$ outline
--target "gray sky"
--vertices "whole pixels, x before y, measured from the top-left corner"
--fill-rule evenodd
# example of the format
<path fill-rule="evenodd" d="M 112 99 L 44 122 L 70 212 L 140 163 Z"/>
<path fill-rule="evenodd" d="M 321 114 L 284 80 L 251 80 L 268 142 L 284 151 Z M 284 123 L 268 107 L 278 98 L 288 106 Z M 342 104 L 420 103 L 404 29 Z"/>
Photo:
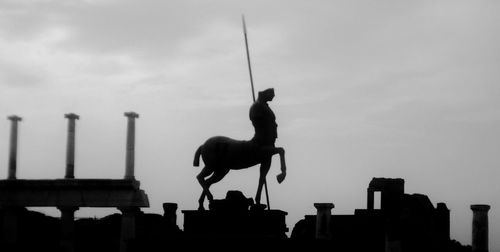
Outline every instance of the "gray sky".
<path fill-rule="evenodd" d="M 256 90 L 275 87 L 276 99 L 270 104 L 278 117 L 279 137 L 277 144 L 286 148 L 289 173 L 285 184 L 278 185 L 274 177 L 279 171 L 277 157 L 268 177 L 272 207 L 288 211 L 289 229 L 305 214 L 314 214 L 314 202 L 334 202 L 334 213 L 352 214 L 355 208 L 366 208 L 366 188 L 372 177 L 400 177 L 406 179 L 406 192 L 427 194 L 433 203 L 445 202 L 451 210 L 451 237 L 470 245 L 472 215 L 469 204 L 482 203 L 490 204 L 490 251 L 500 251 L 500 199 L 500 160 L 498 156 L 500 149 L 500 1 L 234 1 L 0 0 L 0 117 L 17 114 L 26 119 L 21 123 L 18 178 L 62 178 L 64 174 L 66 127 L 64 113 L 74 112 L 82 116 L 77 125 L 76 176 L 80 178 L 122 178 L 124 173 L 126 120 L 122 112 L 135 111 L 141 115 L 137 123 L 136 176 L 150 197 L 151 207 L 145 211 L 161 213 L 162 202 L 177 202 L 180 209 L 195 209 L 201 188 L 194 179 L 200 168 L 191 167 L 194 151 L 207 138 L 215 134 L 248 140 L 254 132 L 247 115 L 251 100 L 240 14 L 246 14 Z M 217 197 L 222 198 L 228 189 L 238 189 L 253 198 L 257 186 L 258 168 L 241 171 L 233 171 L 211 189 Z M 6 177 L 9 125 L 6 119 L 0 126 L 0 170 Z M 92 216 L 100 212 L 94 209 L 77 211 L 78 216 Z"/>

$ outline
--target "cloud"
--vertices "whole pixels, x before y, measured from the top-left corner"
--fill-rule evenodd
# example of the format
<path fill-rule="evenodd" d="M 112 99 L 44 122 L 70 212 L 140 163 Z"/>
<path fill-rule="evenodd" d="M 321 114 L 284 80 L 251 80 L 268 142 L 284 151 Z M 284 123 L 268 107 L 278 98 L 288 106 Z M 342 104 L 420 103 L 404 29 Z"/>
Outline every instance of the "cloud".
<path fill-rule="evenodd" d="M 359 182 L 372 175 L 397 176 L 403 175 L 415 180 L 435 179 L 436 170 L 442 169 L 470 175 L 476 160 L 487 167 L 480 171 L 485 175 L 497 166 L 500 81 L 500 28 L 499 3 L 488 1 L 421 1 L 415 2 L 391 1 L 238 1 L 25 1 L 0 1 L 0 109 L 4 114 L 19 113 L 27 118 L 23 125 L 31 133 L 28 147 L 39 146 L 52 150 L 62 147 L 48 140 L 47 130 L 55 130 L 49 136 L 63 138 L 63 113 L 76 112 L 81 115 L 82 155 L 88 174 L 104 177 L 114 173 L 106 167 L 121 167 L 124 125 L 123 111 L 135 110 L 141 114 L 138 131 L 141 155 L 144 185 L 159 187 L 151 196 L 152 202 L 171 196 L 156 181 L 163 176 L 168 180 L 173 176 L 187 176 L 185 171 L 170 170 L 164 174 L 151 173 L 150 167 L 175 167 L 180 170 L 189 165 L 194 147 L 205 137 L 217 133 L 246 137 L 252 133 L 247 113 L 251 98 L 240 15 L 245 14 L 248 27 L 251 58 L 256 90 L 274 86 L 277 96 L 271 105 L 278 116 L 280 143 L 286 144 L 294 176 L 303 177 L 302 166 L 321 174 L 321 178 L 309 176 L 318 185 L 331 185 L 333 191 L 345 191 L 345 185 L 332 183 L 330 179 L 342 172 L 342 180 Z M 32 148 L 25 150 L 26 164 L 46 162 L 58 164 L 61 154 L 54 153 L 49 157 Z M 465 199 L 452 198 L 455 204 L 465 204 Z M 466 187 L 471 183 L 452 178 Z M 427 190 L 426 181 L 418 188 Z M 338 198 L 352 205 L 351 199 Z M 103 163 L 97 156 L 106 155 Z M 200 190 L 194 179 L 193 188 Z M 298 210 L 305 206 L 292 205 Z"/>
<path fill-rule="evenodd" d="M 0 62 L 0 85 L 6 85 L 18 87 L 25 87 L 43 83 L 47 82 L 47 79 L 44 72 L 39 70 L 34 66 L 21 66 L 6 62 Z"/>

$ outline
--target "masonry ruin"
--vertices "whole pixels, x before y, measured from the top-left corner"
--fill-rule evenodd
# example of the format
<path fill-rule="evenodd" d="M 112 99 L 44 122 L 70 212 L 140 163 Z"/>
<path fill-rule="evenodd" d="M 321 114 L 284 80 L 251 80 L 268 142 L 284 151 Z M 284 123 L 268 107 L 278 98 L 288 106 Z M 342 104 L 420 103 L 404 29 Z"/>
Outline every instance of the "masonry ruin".
<path fill-rule="evenodd" d="M 27 225 L 24 221 L 27 217 L 26 207 L 55 207 L 61 212 L 60 237 L 60 246 L 63 251 L 75 251 L 74 240 L 75 229 L 74 218 L 74 212 L 83 207 L 116 208 L 122 212 L 121 222 L 120 251 L 128 251 L 129 242 L 134 240 L 136 236 L 136 216 L 140 213 L 140 208 L 149 207 L 149 201 L 145 192 L 140 189 L 140 182 L 134 179 L 134 158 L 135 120 L 139 115 L 131 111 L 124 114 L 128 118 L 126 156 L 126 170 L 124 178 L 120 180 L 112 179 L 78 179 L 74 178 L 75 126 L 75 120 L 79 119 L 79 115 L 73 114 L 64 115 L 68 120 L 68 130 L 66 160 L 66 173 L 64 179 L 40 180 L 28 180 L 16 178 L 17 162 L 17 151 L 18 123 L 22 118 L 18 116 L 8 116 L 11 121 L 11 132 L 8 176 L 6 180 L 0 180 L 0 209 L 2 216 L 0 242 L 1 247 L 15 249 L 30 243 L 23 236 L 26 232 Z"/>
<path fill-rule="evenodd" d="M 367 189 L 367 209 L 355 209 L 354 215 L 334 215 L 330 213 L 333 203 L 314 204 L 318 211 L 317 215 L 308 215 L 296 224 L 292 232 L 291 239 L 300 240 L 306 242 L 313 242 L 319 239 L 329 239 L 328 247 L 336 251 L 378 251 L 382 252 L 421 251 L 470 251 L 470 247 L 461 245 L 457 242 L 450 239 L 450 212 L 445 203 L 438 203 L 435 208 L 427 196 L 422 194 L 405 194 L 404 189 L 404 180 L 399 178 L 373 178 Z M 380 192 L 380 209 L 375 209 L 374 204 L 375 192 Z M 320 207 L 328 204 L 328 208 Z M 325 230 L 329 230 L 325 236 Z"/>
<path fill-rule="evenodd" d="M 230 244 L 227 248 L 234 248 L 230 242 L 236 242 L 240 246 L 258 246 L 263 242 L 275 242 L 282 248 L 295 248 L 299 244 L 313 250 L 396 252 L 438 251 L 459 252 L 488 252 L 488 215 L 489 205 L 479 204 L 470 205 L 473 212 L 472 229 L 472 246 L 464 246 L 450 238 L 450 212 L 445 203 L 440 202 L 434 206 L 427 196 L 422 194 L 409 194 L 405 192 L 405 181 L 400 178 L 373 178 L 367 188 L 367 209 L 356 209 L 353 215 L 342 215 L 334 214 L 335 205 L 331 202 L 314 204 L 316 215 L 308 215 L 295 224 L 289 238 L 286 222 L 287 212 L 280 210 L 251 209 L 254 200 L 245 197 L 240 191 L 229 191 L 225 199 L 213 200 L 208 211 L 194 210 L 183 210 L 184 224 L 182 231 L 177 225 L 178 204 L 174 203 L 163 203 L 163 215 L 143 213 L 141 209 L 149 207 L 149 199 L 134 174 L 135 124 L 139 114 L 127 111 L 127 133 L 125 174 L 123 179 L 87 179 L 75 178 L 76 121 L 80 116 L 71 113 L 64 116 L 68 121 L 65 174 L 63 179 L 31 180 L 17 178 L 17 146 L 19 127 L 22 118 L 18 116 L 8 116 L 11 123 L 10 143 L 7 178 L 0 181 L 0 251 L 134 251 L 167 250 L 180 245 L 187 249 L 212 244 L 214 249 L 220 248 L 221 244 Z M 99 219 L 91 218 L 75 219 L 75 211 L 83 207 L 117 208 L 122 214 L 113 214 Z M 55 207 L 62 213 L 59 219 L 26 209 L 29 207 Z M 380 195 L 380 208 L 375 204 L 378 194 Z"/>

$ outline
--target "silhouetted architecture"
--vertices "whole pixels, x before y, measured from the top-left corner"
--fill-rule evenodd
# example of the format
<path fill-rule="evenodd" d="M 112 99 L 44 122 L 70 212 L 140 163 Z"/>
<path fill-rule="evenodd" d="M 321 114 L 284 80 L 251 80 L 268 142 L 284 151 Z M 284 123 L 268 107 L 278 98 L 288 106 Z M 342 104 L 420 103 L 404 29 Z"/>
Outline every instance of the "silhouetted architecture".
<path fill-rule="evenodd" d="M 280 210 L 252 210 L 253 199 L 247 198 L 239 191 L 228 191 L 225 199 L 219 200 L 213 200 L 210 206 L 210 210 L 183 210 L 184 218 L 184 233 L 186 238 L 194 240 L 217 240 L 229 242 L 232 241 L 260 241 L 283 240 L 287 238 L 286 233 L 288 231 L 285 220 L 287 213 Z"/>
<path fill-rule="evenodd" d="M 141 212 L 141 208 L 149 207 L 149 199 L 134 176 L 135 121 L 139 115 L 133 112 L 125 113 L 127 124 L 126 162 L 124 179 L 75 179 L 75 124 L 79 116 L 75 114 L 65 114 L 68 122 L 66 162 L 64 179 L 40 180 L 17 179 L 17 145 L 19 116 L 10 116 L 11 128 L 8 175 L 6 180 L 0 180 L 0 251 L 7 251 L 159 251 L 165 251 L 181 246 L 186 250 L 208 245 L 207 250 L 217 249 L 262 248 L 263 242 L 271 242 L 282 250 L 303 247 L 313 251 L 324 249 L 331 251 L 418 252 L 422 251 L 433 252 L 488 252 L 488 205 L 470 205 L 473 212 L 472 249 L 450 239 L 450 212 L 445 203 L 438 203 L 435 208 L 427 196 L 420 194 L 405 194 L 403 179 L 373 178 L 367 189 L 367 209 L 355 209 L 354 215 L 332 215 L 333 203 L 316 203 L 317 215 L 307 215 L 295 225 L 290 238 L 287 238 L 286 212 L 279 210 L 264 210 L 259 201 L 263 181 L 268 171 L 272 155 L 280 153 L 282 173 L 276 178 L 281 182 L 286 174 L 283 148 L 273 147 L 277 134 L 274 114 L 270 109 L 266 112 L 249 112 L 257 134 L 251 141 L 238 141 L 224 137 L 212 137 L 196 151 L 194 165 L 198 167 L 201 156 L 206 164 L 198 178 L 203 188 L 198 210 L 184 210 L 184 231 L 177 226 L 177 203 L 163 203 L 164 215 Z M 230 169 L 241 169 L 260 163 L 262 168 L 255 202 L 238 191 L 228 191 L 225 199 L 213 199 L 208 187 L 223 178 Z M 88 218 L 75 220 L 75 212 L 83 207 L 106 207 L 117 208 L 122 214 L 113 214 L 100 219 Z M 25 209 L 28 207 L 56 207 L 61 213 L 61 218 L 56 218 Z M 204 210 L 203 203 L 205 195 L 210 199 L 209 210 Z M 380 192 L 380 208 L 376 209 L 375 201 L 376 192 Z M 264 92 L 269 96 L 262 101 L 270 101 L 274 95 L 273 89 Z M 268 113 L 260 119 L 258 113 Z"/>
<path fill-rule="evenodd" d="M 331 209 L 335 207 L 333 203 L 315 203 L 314 205 L 317 210 L 316 219 L 316 231 L 315 238 L 319 240 L 328 240 L 332 239 L 331 224 Z"/>
<path fill-rule="evenodd" d="M 139 182 L 130 180 L 82 179 L 75 179 L 71 180 L 61 179 L 55 180 L 0 180 L 0 206 L 3 211 L 4 221 L 3 225 L 5 230 L 0 238 L 0 243 L 9 243 L 14 244 L 20 242 L 20 237 L 23 231 L 16 227 L 21 218 L 20 211 L 22 212 L 25 207 L 56 207 L 61 211 L 62 229 L 62 236 L 68 240 L 62 239 L 64 244 L 70 243 L 73 238 L 73 226 L 74 212 L 81 207 L 110 207 L 117 208 L 122 212 L 124 216 L 130 219 L 123 219 L 123 229 L 134 229 L 134 216 L 141 207 L 149 207 L 147 195 L 139 187 Z"/>
<path fill-rule="evenodd" d="M 490 205 L 481 205 L 477 204 L 475 205 L 471 205 L 471 210 L 473 211 L 472 232 L 472 252 L 488 252 L 489 250 L 488 231 L 489 233 L 488 216 L 488 212 L 490 209 Z"/>
<path fill-rule="evenodd" d="M 203 211 L 205 196 L 211 202 L 213 197 L 209 189 L 211 185 L 219 181 L 231 170 L 237 170 L 251 167 L 260 164 L 260 173 L 258 186 L 255 198 L 256 205 L 260 205 L 261 195 L 262 189 L 265 182 L 266 176 L 270 168 L 273 154 L 280 154 L 281 173 L 277 177 L 279 184 L 286 178 L 286 173 L 285 152 L 283 148 L 274 146 L 275 139 L 277 138 L 277 127 L 275 115 L 266 103 L 274 99 L 274 89 L 267 89 L 259 93 L 259 98 L 252 106 L 250 110 L 250 118 L 255 128 L 255 135 L 251 140 L 245 141 L 235 140 L 227 137 L 217 136 L 210 138 L 196 150 L 193 165 L 199 166 L 200 155 L 203 160 L 205 166 L 196 177 L 203 189 L 202 193 L 199 199 L 199 209 Z"/>
<path fill-rule="evenodd" d="M 66 173 L 64 179 L 44 180 L 21 180 L 16 178 L 17 148 L 17 122 L 22 119 L 16 115 L 7 118 L 12 121 L 11 138 L 11 145 L 9 155 L 9 172 L 7 180 L 0 180 L 0 208 L 2 232 L 0 234 L 0 247 L 18 250 L 23 246 L 31 245 L 31 243 L 25 243 L 23 236 L 26 231 L 24 226 L 28 216 L 25 207 L 56 207 L 61 211 L 60 225 L 59 248 L 63 251 L 75 251 L 75 227 L 74 214 L 80 207 L 110 207 L 117 208 L 122 212 L 120 232 L 120 251 L 127 251 L 136 240 L 137 225 L 136 218 L 141 212 L 140 207 L 149 207 L 149 200 L 144 191 L 140 189 L 140 183 L 134 177 L 134 152 L 135 120 L 139 115 L 130 111 L 124 115 L 128 117 L 127 140 L 127 156 L 125 180 L 99 179 L 74 179 L 75 120 L 80 118 L 75 114 L 66 114 L 65 117 L 69 119 L 66 158 Z"/>
<path fill-rule="evenodd" d="M 373 178 L 368 187 L 367 203 L 367 209 L 356 209 L 354 215 L 332 215 L 328 224 L 332 233 L 332 237 L 328 246 L 339 251 L 373 251 L 386 252 L 399 251 L 404 252 L 431 251 L 464 251 L 471 250 L 450 240 L 449 219 L 449 211 L 444 203 L 438 203 L 436 209 L 426 195 L 418 194 L 404 194 L 404 179 Z M 307 215 L 295 225 L 291 236 L 292 240 L 314 243 L 318 238 L 318 223 L 322 223 L 319 218 L 324 218 L 319 213 L 318 208 L 318 215 Z M 374 195 L 376 191 L 380 191 L 380 209 L 374 209 Z M 319 229 L 328 230 L 324 227 Z"/>
<path fill-rule="evenodd" d="M 126 154 L 126 170 L 124 179 L 129 179 L 134 180 L 135 178 L 134 174 L 135 156 L 135 119 L 139 117 L 138 113 L 132 112 L 127 112 L 123 114 L 127 117 L 128 120 L 127 125 L 127 131 Z"/>
<path fill-rule="evenodd" d="M 404 193 L 404 180 L 402 179 L 375 178 L 369 183 L 367 191 L 367 210 L 374 210 L 374 192 L 381 192 L 380 207 L 386 211 L 398 211 L 401 207 L 402 202 Z"/>
<path fill-rule="evenodd" d="M 68 120 L 68 128 L 67 141 L 66 162 L 66 171 L 65 178 L 68 179 L 74 178 L 74 174 L 75 154 L 75 140 L 76 122 L 79 118 L 79 116 L 73 113 L 69 113 L 71 114 L 66 114 L 65 116 Z"/>
<path fill-rule="evenodd" d="M 169 223 L 176 226 L 177 218 L 176 212 L 178 207 L 176 203 L 163 203 L 164 216 L 163 214 L 163 216 L 165 220 Z"/>
<path fill-rule="evenodd" d="M 8 118 L 11 122 L 10 142 L 9 155 L 8 171 L 8 175 L 7 179 L 16 179 L 17 159 L 18 127 L 18 122 L 23 120 L 22 119 L 22 118 L 16 115 L 13 115 L 8 117 Z"/>
<path fill-rule="evenodd" d="M 0 246 L 2 252 L 16 251 L 67 251 L 68 247 L 63 246 L 65 240 L 65 234 L 60 232 L 64 222 L 63 218 L 50 217 L 40 213 L 21 208 L 16 212 L 18 221 L 17 225 L 18 231 L 17 243 L 13 244 L 8 244 L 2 243 Z M 75 220 L 73 224 L 73 244 L 68 244 L 74 247 L 74 251 L 80 252 L 95 251 L 111 252 L 120 250 L 123 216 L 123 214 L 116 213 L 99 219 L 93 218 L 83 218 Z M 165 215 L 138 212 L 135 216 L 136 235 L 134 239 L 128 242 L 127 251 L 154 251 L 165 250 L 176 245 L 178 246 L 185 242 L 182 232 L 178 227 L 176 223 L 172 223 L 165 216 L 172 213 L 165 213 Z M 11 233 L 0 232 L 0 238 Z M 2 218 L 4 212 L 0 211 Z"/>

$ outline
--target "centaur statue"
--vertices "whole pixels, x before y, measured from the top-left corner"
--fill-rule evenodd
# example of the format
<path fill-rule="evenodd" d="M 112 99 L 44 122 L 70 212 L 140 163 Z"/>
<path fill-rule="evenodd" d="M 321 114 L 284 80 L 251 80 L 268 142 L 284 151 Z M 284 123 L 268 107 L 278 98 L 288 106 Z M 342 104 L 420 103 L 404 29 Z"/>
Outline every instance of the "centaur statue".
<path fill-rule="evenodd" d="M 271 165 L 273 155 L 280 154 L 281 172 L 277 177 L 279 184 L 286 178 L 285 150 L 280 147 L 275 147 L 275 141 L 277 137 L 277 129 L 276 118 L 273 112 L 269 107 L 267 102 L 272 101 L 275 95 L 274 89 L 270 88 L 263 91 L 259 92 L 257 101 L 255 101 L 250 109 L 250 119 L 255 129 L 255 135 L 250 141 L 236 140 L 222 136 L 218 136 L 210 138 L 196 150 L 193 166 L 199 166 L 199 160 L 201 155 L 205 166 L 197 177 L 203 191 L 199 199 L 199 210 L 204 210 L 203 204 L 206 196 L 210 202 L 214 199 L 209 190 L 211 185 L 221 180 L 231 169 L 236 170 L 248 168 L 260 164 L 260 173 L 258 186 L 255 201 L 260 206 L 261 194 L 266 177 Z"/>

